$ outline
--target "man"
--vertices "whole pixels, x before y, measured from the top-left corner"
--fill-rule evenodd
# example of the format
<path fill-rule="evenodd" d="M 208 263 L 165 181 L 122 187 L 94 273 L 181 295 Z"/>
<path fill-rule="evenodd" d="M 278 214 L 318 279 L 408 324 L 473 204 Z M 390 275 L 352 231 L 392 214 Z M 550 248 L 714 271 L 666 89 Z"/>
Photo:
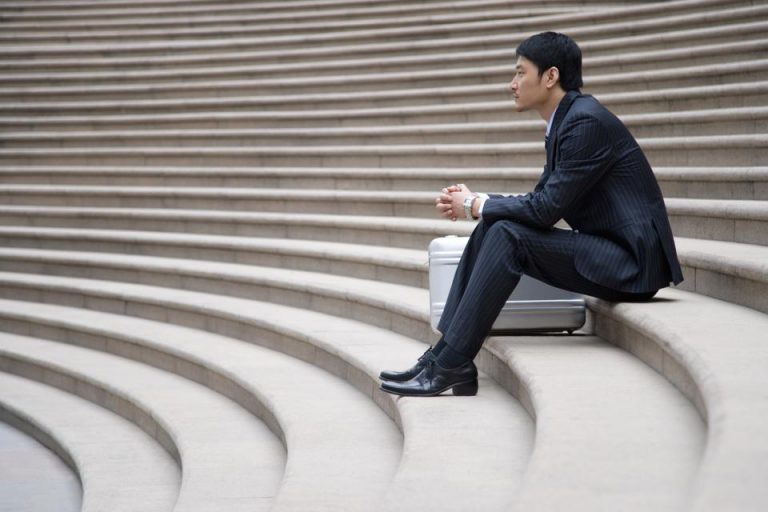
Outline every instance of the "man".
<path fill-rule="evenodd" d="M 442 334 L 440 341 L 423 355 L 411 369 L 402 372 L 382 371 L 382 390 L 403 396 L 434 396 L 452 388 L 455 395 L 474 395 L 477 391 L 477 370 L 473 362 L 499 313 L 523 273 L 554 286 L 612 301 L 647 301 L 660 289 L 683 279 L 661 191 L 642 150 L 622 122 L 591 96 L 581 94 L 581 51 L 574 41 L 564 35 L 547 31 L 524 40 L 517 48 L 516 74 L 510 85 L 517 111 L 535 110 L 548 124 L 545 140 L 546 165 L 534 191 L 521 196 L 477 195 L 461 184 L 447 187 L 435 201 L 440 216 L 454 220 L 468 215 L 480 219 L 462 255 L 438 329 Z M 553 228 L 563 218 L 573 230 Z"/>

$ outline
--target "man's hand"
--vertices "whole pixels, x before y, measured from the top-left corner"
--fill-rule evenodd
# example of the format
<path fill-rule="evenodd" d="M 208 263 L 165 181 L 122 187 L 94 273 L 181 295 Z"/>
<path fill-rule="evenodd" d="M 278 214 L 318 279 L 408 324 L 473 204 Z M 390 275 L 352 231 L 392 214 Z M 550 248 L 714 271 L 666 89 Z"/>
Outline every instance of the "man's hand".
<path fill-rule="evenodd" d="M 466 218 L 465 214 L 463 204 L 465 198 L 472 193 L 464 184 L 457 184 L 442 189 L 441 193 L 436 199 L 436 207 L 440 216 L 455 221 L 459 218 Z"/>

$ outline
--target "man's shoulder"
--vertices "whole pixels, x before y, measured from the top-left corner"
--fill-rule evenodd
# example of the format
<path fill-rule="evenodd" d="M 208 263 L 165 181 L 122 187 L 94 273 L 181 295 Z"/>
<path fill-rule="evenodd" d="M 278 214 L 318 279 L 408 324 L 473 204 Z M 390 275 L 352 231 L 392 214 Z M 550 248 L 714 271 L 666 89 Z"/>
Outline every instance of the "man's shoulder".
<path fill-rule="evenodd" d="M 614 114 L 594 97 L 591 95 L 580 95 L 575 98 L 566 114 L 560 127 L 562 129 L 566 129 L 587 119 L 596 123 L 608 131 L 624 128 L 623 122 Z"/>

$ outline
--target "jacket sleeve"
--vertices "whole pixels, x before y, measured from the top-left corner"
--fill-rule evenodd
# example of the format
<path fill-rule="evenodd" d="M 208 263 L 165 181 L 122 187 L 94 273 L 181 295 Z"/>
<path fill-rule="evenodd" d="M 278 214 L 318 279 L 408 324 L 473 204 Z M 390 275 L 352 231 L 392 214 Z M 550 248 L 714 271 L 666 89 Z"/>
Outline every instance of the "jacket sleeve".
<path fill-rule="evenodd" d="M 492 222 L 503 219 L 511 220 L 537 228 L 548 228 L 558 222 L 603 175 L 615 161 L 615 151 L 612 138 L 604 126 L 594 117 L 584 115 L 568 121 L 567 125 L 562 127 L 559 139 L 556 162 L 547 180 L 532 192 L 521 196 L 490 197 L 484 204 L 482 216 L 485 221 Z"/>

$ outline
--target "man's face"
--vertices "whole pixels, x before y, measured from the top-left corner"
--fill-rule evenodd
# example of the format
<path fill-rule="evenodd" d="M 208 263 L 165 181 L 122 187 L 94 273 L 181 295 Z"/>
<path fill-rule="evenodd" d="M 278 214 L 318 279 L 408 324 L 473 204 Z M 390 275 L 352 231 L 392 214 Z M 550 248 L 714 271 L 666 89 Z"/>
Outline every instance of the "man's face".
<path fill-rule="evenodd" d="M 524 112 L 546 102 L 548 94 L 548 90 L 546 86 L 546 73 L 539 77 L 538 69 L 534 63 L 524 57 L 518 57 L 516 64 L 516 71 L 514 77 L 509 86 L 515 100 L 515 107 L 518 112 Z"/>

